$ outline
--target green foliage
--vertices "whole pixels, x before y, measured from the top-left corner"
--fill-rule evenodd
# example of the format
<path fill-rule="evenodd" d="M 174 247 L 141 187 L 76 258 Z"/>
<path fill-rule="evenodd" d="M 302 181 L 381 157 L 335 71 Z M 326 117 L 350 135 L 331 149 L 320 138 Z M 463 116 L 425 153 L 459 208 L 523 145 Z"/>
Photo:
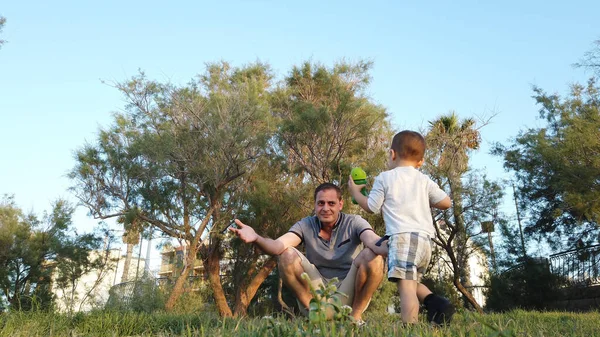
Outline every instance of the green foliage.
<path fill-rule="evenodd" d="M 347 296 L 347 295 L 338 291 L 336 284 L 339 280 L 336 278 L 332 279 L 326 284 L 318 289 L 314 289 L 310 283 L 310 278 L 306 273 L 302 273 L 302 278 L 309 283 L 312 296 L 312 298 L 309 304 L 309 321 L 314 324 L 318 324 L 331 319 L 341 321 L 350 319 L 351 308 L 342 305 L 341 296 Z M 333 313 L 332 317 L 329 316 Z"/>
<path fill-rule="evenodd" d="M 278 268 L 274 268 L 274 269 L 260 286 L 250 304 L 248 308 L 248 314 L 252 317 L 259 317 L 271 315 L 275 313 L 284 313 L 291 316 L 295 316 L 300 312 L 296 298 L 292 291 L 285 286 L 280 278 Z M 280 282 L 281 282 L 281 299 L 285 305 L 281 304 L 278 299 Z"/>
<path fill-rule="evenodd" d="M 366 312 L 370 315 L 373 314 L 380 314 L 387 313 L 390 305 L 394 308 L 395 312 L 400 312 L 400 300 L 398 294 L 398 290 L 396 282 L 389 282 L 385 279 L 380 285 L 378 289 L 373 296 Z"/>
<path fill-rule="evenodd" d="M 462 283 L 463 289 L 458 288 L 463 294 L 465 299 L 480 312 L 480 306 L 465 289 L 469 288 L 471 278 L 469 264 L 469 257 L 476 253 L 481 243 L 472 239 L 481 225 L 481 220 L 492 220 L 498 201 L 494 198 L 501 195 L 499 184 L 489 181 L 475 172 L 469 173 L 469 155 L 480 147 L 481 138 L 479 130 L 482 126 L 478 125 L 473 118 L 459 119 L 455 112 L 451 112 L 430 122 L 430 127 L 425 136 L 427 147 L 423 169 L 452 198 L 452 208 L 444 211 L 434 210 L 434 225 L 437 233 L 434 241 L 445 253 L 445 259 L 451 268 L 452 279 Z M 480 192 L 494 192 L 492 194 Z"/>
<path fill-rule="evenodd" d="M 266 65 L 256 64 L 243 68 L 232 68 L 226 63 L 208 64 L 206 72 L 187 85 L 180 87 L 148 80 L 143 73 L 126 82 L 115 85 L 127 99 L 127 111 L 115 116 L 114 126 L 107 130 L 102 130 L 96 144 L 87 146 L 77 152 L 77 166 L 69 173 L 74 182 L 73 189 L 96 217 L 121 217 L 125 225 L 134 224 L 137 219 L 157 227 L 172 237 L 181 237 L 192 241 L 195 235 L 201 235 L 210 222 L 204 220 L 222 205 L 227 206 L 233 195 L 227 185 L 251 171 L 254 160 L 263 153 L 270 135 L 269 111 L 264 90 L 270 84 L 262 82 L 271 79 Z M 200 228 L 193 228 L 188 224 L 200 224 Z"/>
<path fill-rule="evenodd" d="M 368 72 L 373 65 L 368 62 L 359 62 L 355 64 L 341 63 L 329 69 L 319 64 L 305 62 L 302 66 L 293 68 L 285 80 L 285 84 L 273 93 L 272 106 L 280 121 L 276 137 L 282 156 L 287 156 L 287 165 L 292 172 L 305 174 L 313 185 L 325 182 L 334 182 L 342 187 L 346 181 L 352 166 L 363 166 L 368 171 L 371 161 L 378 163 L 385 159 L 385 152 L 392 136 L 385 109 L 371 101 L 365 92 L 370 78 Z"/>
<path fill-rule="evenodd" d="M 128 231 L 139 225 L 155 227 L 168 236 L 188 241 L 192 251 L 197 249 L 201 258 L 230 258 L 236 261 L 233 267 L 233 281 L 222 285 L 212 284 L 215 296 L 228 297 L 217 301 L 226 314 L 223 303 L 238 303 L 254 279 L 263 276 L 264 258 L 251 246 L 228 243 L 223 232 L 236 216 L 266 236 L 276 237 L 285 232 L 293 222 L 311 212 L 313 208 L 312 192 L 317 182 L 332 181 L 345 185 L 351 166 L 362 165 L 367 171 L 381 168 L 391 133 L 384 108 L 372 102 L 366 92 L 371 64 L 367 62 L 340 63 L 330 69 L 309 63 L 294 68 L 279 86 L 273 88 L 271 71 L 267 64 L 257 63 L 237 68 L 221 62 L 207 65 L 206 71 L 186 85 L 179 86 L 151 81 L 142 73 L 126 82 L 115 85 L 127 99 L 125 112 L 115 115 L 113 126 L 100 132 L 97 141 L 78 150 L 76 154 L 77 165 L 72 169 L 73 190 L 94 216 L 100 218 L 117 217 Z M 205 234 L 210 232 L 210 240 L 200 241 Z"/>
<path fill-rule="evenodd" d="M 422 280 L 422 283 L 431 291 L 435 294 L 442 296 L 450 300 L 456 308 L 463 308 L 463 302 L 458 292 L 454 286 L 451 278 L 437 278 L 426 275 Z"/>
<path fill-rule="evenodd" d="M 479 129 L 474 119 L 470 118 L 460 120 L 454 111 L 446 115 L 443 115 L 434 121 L 430 121 L 430 128 L 426 134 L 427 148 L 425 163 L 431 165 L 428 169 L 432 175 L 445 177 L 452 182 L 459 178 L 467 171 L 468 167 L 469 153 L 479 148 L 481 141 Z"/>
<path fill-rule="evenodd" d="M 576 240 L 595 241 L 600 217 L 600 205 L 596 202 L 600 197 L 600 185 L 597 180 L 600 174 L 600 94 L 595 79 L 590 79 L 587 85 L 574 84 L 568 97 L 562 98 L 555 94 L 549 95 L 539 88 L 534 88 L 534 97 L 540 108 L 540 117 L 546 121 L 546 126 L 521 131 L 510 146 L 495 145 L 494 153 L 503 157 L 505 168 L 513 172 L 516 176 L 520 207 L 527 210 L 530 214 L 531 221 L 526 228 L 526 234 L 540 233 L 557 247 L 565 236 L 571 240 L 571 247 Z"/>
<path fill-rule="evenodd" d="M 230 224 L 234 207 L 241 207 L 238 194 L 246 188 L 242 177 L 252 174 L 259 159 L 264 155 L 274 128 L 267 100 L 271 76 L 267 65 L 258 63 L 241 68 L 233 68 L 224 62 L 207 65 L 206 71 L 188 84 L 180 87 L 148 80 L 143 73 L 126 82 L 115 85 L 127 99 L 126 111 L 115 116 L 114 125 L 107 130 L 102 130 L 96 143 L 86 146 L 76 153 L 77 164 L 70 174 L 74 182 L 73 190 L 95 217 L 104 218 L 117 217 L 130 233 L 134 233 L 147 226 L 155 227 L 170 237 L 186 240 L 190 247 L 184 263 L 190 263 L 198 250 L 203 259 L 210 252 L 221 252 L 222 231 Z M 201 238 L 210 231 L 212 238 L 205 249 L 200 249 Z M 167 302 L 171 306 L 182 289 L 173 290 L 174 297 Z"/>
<path fill-rule="evenodd" d="M 105 306 L 108 311 L 121 311 L 126 312 L 128 311 L 142 313 L 150 313 L 164 309 L 165 296 L 166 296 L 164 289 L 156 285 L 156 280 L 148 278 L 142 278 L 141 280 L 132 282 L 122 283 L 117 286 L 110 289 L 110 294 L 109 299 Z M 183 301 L 181 304 L 185 304 Z"/>
<path fill-rule="evenodd" d="M 94 233 L 88 234 L 78 235 L 74 237 L 68 237 L 63 240 L 61 245 L 57 250 L 53 277 L 54 289 L 61 289 L 61 293 L 62 309 L 71 313 L 78 310 L 87 302 L 91 303 L 94 299 L 94 290 L 102 281 L 107 275 L 108 270 L 114 267 L 116 261 L 110 258 L 109 249 L 103 251 L 99 250 L 102 241 L 102 237 Z M 80 279 L 86 274 L 95 274 L 95 280 L 86 284 L 80 284 Z M 113 239 L 107 227 L 103 227 L 107 246 Z"/>
<path fill-rule="evenodd" d="M 583 68 L 594 72 L 596 76 L 600 76 L 600 40 L 595 40 L 592 49 L 586 52 L 581 60 L 574 65 L 577 67 Z"/>
<path fill-rule="evenodd" d="M 16 310 L 48 309 L 53 305 L 50 284 L 52 273 L 56 270 L 59 284 L 68 280 L 72 282 L 80 277 L 83 270 L 90 266 L 89 252 L 101 245 L 101 238 L 92 234 L 76 235 L 71 235 L 72 229 L 71 217 L 74 210 L 65 200 L 59 200 L 54 203 L 52 211 L 43 215 L 43 220 L 39 220 L 35 215 L 25 215 L 14 203 L 13 198 L 5 196 L 0 202 L 0 289 L 10 308 Z"/>
<path fill-rule="evenodd" d="M 350 315 L 352 308 L 346 305 L 342 305 L 341 296 L 348 296 L 338 291 L 336 284 L 338 280 L 336 277 L 327 283 L 319 287 L 319 289 L 315 289 L 310 282 L 310 278 L 305 272 L 300 276 L 309 284 L 312 297 L 309 304 L 308 313 L 308 320 L 307 327 L 300 332 L 302 336 L 324 335 L 329 336 L 346 336 L 348 332 L 348 323 L 354 321 Z M 350 332 L 355 327 L 351 327 Z"/>
<path fill-rule="evenodd" d="M 305 321 L 301 319 L 289 320 L 282 317 L 270 317 L 250 319 L 223 319 L 213 312 L 207 312 L 188 314 L 173 314 L 158 312 L 153 314 L 97 311 L 89 313 L 71 316 L 39 312 L 30 313 L 12 312 L 0 316 L 0 336 L 21 337 L 44 336 L 88 336 L 109 337 L 132 336 L 156 336 L 161 337 L 174 336 L 260 336 L 295 337 L 308 335 L 305 330 Z M 516 310 L 500 314 L 492 314 L 480 315 L 467 312 L 455 315 L 452 324 L 447 328 L 435 328 L 427 324 L 417 324 L 408 328 L 402 325 L 398 315 L 385 314 L 369 316 L 367 326 L 360 329 L 353 329 L 351 324 L 344 326 L 346 336 L 412 336 L 435 337 L 450 336 L 465 337 L 532 336 L 557 337 L 567 336 L 576 337 L 588 337 L 597 335 L 600 316 L 598 312 L 583 313 L 543 312 Z M 321 332 L 313 331 L 312 336 L 327 336 L 329 331 Z M 341 335 L 341 330 L 336 330 L 334 334 Z"/>
<path fill-rule="evenodd" d="M 1 16 L 0 17 L 0 33 L 2 33 L 2 29 L 3 29 L 6 22 L 6 18 Z M 6 41 L 2 39 L 0 39 L 0 49 L 2 46 Z"/>
<path fill-rule="evenodd" d="M 199 281 L 195 282 L 192 282 L 187 291 L 183 293 L 181 297 L 177 301 L 173 313 L 178 313 L 182 314 L 191 313 L 212 311 L 216 311 L 210 297 L 212 293 L 207 284 L 206 281 Z M 166 294 L 163 288 L 162 293 Z"/>
<path fill-rule="evenodd" d="M 260 168 L 252 175 L 244 179 L 244 188 L 240 188 L 237 209 L 235 216 L 241 219 L 248 225 L 254 228 L 262 235 L 266 237 L 275 238 L 287 232 L 291 224 L 311 212 L 310 203 L 312 199 L 312 187 L 298 182 L 296 177 L 287 173 L 276 160 L 261 160 L 258 164 Z M 234 294 L 246 291 L 246 287 L 267 260 L 268 256 L 262 255 L 262 252 L 253 245 L 245 244 L 239 240 L 232 239 L 223 244 L 223 251 L 232 259 L 230 284 L 223 284 L 230 288 L 230 293 Z M 279 278 L 276 270 L 264 281 L 271 282 L 265 287 L 260 287 L 255 296 L 260 302 L 260 308 L 256 306 L 256 301 L 252 302 L 248 308 L 254 315 L 261 313 L 266 314 L 274 305 L 280 307 L 273 299 L 277 298 L 277 291 Z M 295 304 L 295 300 L 285 302 L 290 305 Z"/>
<path fill-rule="evenodd" d="M 551 273 L 546 259 L 541 260 L 528 258 L 525 262 L 500 274 L 492 274 L 489 280 L 486 295 L 486 310 L 503 312 L 516 309 L 537 310 L 545 310 L 551 307 L 552 302 L 558 298 L 559 289 L 563 284 L 564 280 L 557 276 Z"/>
<path fill-rule="evenodd" d="M 524 262 L 525 253 L 522 248 L 519 230 L 514 223 L 502 219 L 495 228 L 498 230 L 499 235 L 502 239 L 496 248 L 496 258 L 498 270 L 506 270 L 511 268 L 516 264 Z"/>

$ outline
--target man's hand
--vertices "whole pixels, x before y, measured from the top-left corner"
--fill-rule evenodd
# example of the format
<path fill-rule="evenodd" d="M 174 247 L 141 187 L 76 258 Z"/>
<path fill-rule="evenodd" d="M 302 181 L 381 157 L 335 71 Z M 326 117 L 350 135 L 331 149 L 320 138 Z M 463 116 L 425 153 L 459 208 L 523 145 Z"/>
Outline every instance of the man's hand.
<path fill-rule="evenodd" d="M 375 253 L 384 257 L 387 257 L 388 255 L 388 241 L 386 240 L 378 246 L 376 246 L 372 249 Z"/>
<path fill-rule="evenodd" d="M 234 228 L 230 226 L 229 230 L 235 233 L 243 242 L 247 243 L 251 243 L 255 242 L 258 238 L 259 237 L 256 233 L 253 228 L 242 223 L 239 219 L 235 219 L 235 223 L 240 228 Z"/>

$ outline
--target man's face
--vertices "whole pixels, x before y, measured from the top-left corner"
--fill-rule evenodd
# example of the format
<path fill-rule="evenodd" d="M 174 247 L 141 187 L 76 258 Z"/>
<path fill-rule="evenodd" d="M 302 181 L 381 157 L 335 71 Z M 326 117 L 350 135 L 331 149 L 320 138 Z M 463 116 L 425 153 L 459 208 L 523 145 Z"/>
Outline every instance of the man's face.
<path fill-rule="evenodd" d="M 322 224 L 333 224 L 337 221 L 339 214 L 342 209 L 343 205 L 343 201 L 339 200 L 335 189 L 326 189 L 318 192 L 316 196 L 315 205 L 315 212 L 318 218 Z"/>

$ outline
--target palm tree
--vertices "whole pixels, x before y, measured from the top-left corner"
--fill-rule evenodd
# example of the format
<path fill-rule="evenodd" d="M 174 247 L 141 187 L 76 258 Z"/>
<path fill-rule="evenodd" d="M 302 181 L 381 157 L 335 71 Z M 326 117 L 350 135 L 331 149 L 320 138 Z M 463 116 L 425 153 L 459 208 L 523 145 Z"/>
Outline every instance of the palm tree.
<path fill-rule="evenodd" d="M 460 121 L 456 113 L 452 111 L 447 115 L 440 116 L 438 119 L 430 122 L 430 130 L 426 135 L 429 151 L 437 161 L 438 171 L 445 173 L 449 179 L 455 180 L 461 177 L 468 169 L 468 155 L 470 151 L 479 149 L 481 141 L 479 130 L 475 128 L 476 124 L 475 119 L 469 118 Z"/>
<path fill-rule="evenodd" d="M 450 260 L 453 273 L 453 283 L 457 289 L 472 306 L 479 312 L 483 312 L 481 307 L 476 301 L 468 289 L 470 285 L 470 273 L 467 262 L 469 255 L 467 243 L 467 232 L 463 215 L 463 200 L 462 196 L 463 190 L 462 178 L 468 169 L 469 153 L 479 148 L 481 141 L 480 135 L 474 119 L 468 118 L 461 121 L 454 111 L 444 115 L 435 120 L 430 122 L 430 129 L 426 135 L 428 147 L 426 158 L 426 169 L 440 186 L 447 186 L 453 201 L 451 212 L 441 212 L 437 215 L 435 223 L 436 233 L 436 243 L 445 250 Z M 440 223 L 444 223 L 444 229 L 441 228 Z"/>
<path fill-rule="evenodd" d="M 134 221 L 126 224 L 126 217 L 120 217 L 116 222 L 123 224 L 125 231 L 123 238 L 123 242 L 127 245 L 126 257 L 124 261 L 123 270 L 121 279 L 121 283 L 129 281 L 129 271 L 132 258 L 133 254 L 133 250 L 134 246 L 140 242 L 140 230 L 139 221 Z"/>

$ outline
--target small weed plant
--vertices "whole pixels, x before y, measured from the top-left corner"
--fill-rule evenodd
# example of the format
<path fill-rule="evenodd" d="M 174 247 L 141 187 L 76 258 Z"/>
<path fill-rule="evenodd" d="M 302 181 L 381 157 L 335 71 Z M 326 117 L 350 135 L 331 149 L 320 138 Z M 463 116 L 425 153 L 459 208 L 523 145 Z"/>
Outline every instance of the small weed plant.
<path fill-rule="evenodd" d="M 354 319 L 350 314 L 352 310 L 350 306 L 342 304 L 341 296 L 346 297 L 348 295 L 339 291 L 336 285 L 339 282 L 337 278 L 330 280 L 327 284 L 321 285 L 316 289 L 311 285 L 309 276 L 304 272 L 301 277 L 309 283 L 312 298 L 309 304 L 307 328 L 300 334 L 303 336 L 313 336 L 317 335 L 324 336 L 346 336 L 350 330 L 354 330 L 358 325 L 354 324 Z"/>

